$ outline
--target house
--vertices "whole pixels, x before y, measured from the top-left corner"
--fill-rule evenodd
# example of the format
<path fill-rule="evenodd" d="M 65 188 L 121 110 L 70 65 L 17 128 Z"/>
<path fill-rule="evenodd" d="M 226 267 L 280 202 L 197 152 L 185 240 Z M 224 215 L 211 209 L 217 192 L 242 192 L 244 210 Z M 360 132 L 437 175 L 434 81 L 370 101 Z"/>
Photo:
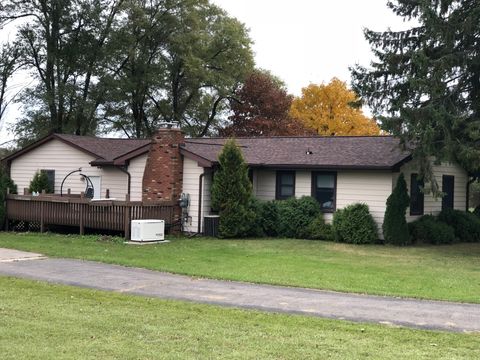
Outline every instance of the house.
<path fill-rule="evenodd" d="M 424 214 L 435 214 L 447 207 L 464 210 L 467 205 L 467 193 L 468 173 L 457 164 L 445 163 L 432 167 L 440 188 L 446 195 L 442 198 L 436 198 L 421 191 L 424 186 L 418 176 L 418 168 L 410 153 L 401 150 L 398 139 L 390 136 L 345 136 L 341 137 L 284 137 L 240 138 L 236 139 L 249 166 L 249 173 L 255 196 L 262 200 L 285 199 L 291 196 L 312 196 L 319 201 L 327 221 L 331 221 L 334 211 L 356 202 L 366 203 L 378 226 L 380 237 L 387 199 L 393 189 L 400 173 L 404 173 L 411 197 L 411 203 L 406 217 L 410 221 Z M 210 192 L 214 172 L 218 164 L 218 156 L 227 139 L 217 138 L 185 139 L 179 129 L 159 129 L 152 140 L 107 139 L 66 135 L 51 135 L 11 155 L 5 159 L 9 167 L 11 176 L 20 189 L 27 187 L 36 170 L 50 171 L 55 185 L 55 192 L 59 194 L 61 183 L 68 173 L 80 167 L 82 173 L 93 179 L 96 195 L 104 197 L 108 188 L 110 197 L 123 199 L 128 192 L 132 200 L 154 201 L 161 200 L 178 200 L 182 193 L 187 194 L 190 201 L 183 214 L 185 232 L 203 232 L 203 217 L 211 213 Z M 85 188 L 81 175 L 65 180 L 64 188 L 70 188 L 73 193 L 78 193 Z"/>

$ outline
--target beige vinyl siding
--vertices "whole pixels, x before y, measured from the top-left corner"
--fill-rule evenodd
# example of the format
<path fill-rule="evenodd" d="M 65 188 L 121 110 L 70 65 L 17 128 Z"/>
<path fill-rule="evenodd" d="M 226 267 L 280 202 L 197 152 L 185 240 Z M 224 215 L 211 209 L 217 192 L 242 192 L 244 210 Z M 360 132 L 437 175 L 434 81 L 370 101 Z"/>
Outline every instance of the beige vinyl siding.
<path fill-rule="evenodd" d="M 256 179 L 256 183 L 253 187 L 256 188 L 255 196 L 260 200 L 266 201 L 275 199 L 276 175 L 276 170 L 267 170 L 261 169 L 263 170 L 256 170 L 253 172 L 257 175 L 253 177 Z"/>
<path fill-rule="evenodd" d="M 382 237 L 381 231 L 386 207 L 386 201 L 392 190 L 392 173 L 388 171 L 339 171 L 337 174 L 337 192 L 336 205 L 338 210 L 354 203 L 364 203 L 368 205 L 371 213 L 377 225 L 379 237 Z"/>
<path fill-rule="evenodd" d="M 433 164 L 433 172 L 440 190 L 442 190 L 442 179 L 443 175 L 449 175 L 454 176 L 454 208 L 460 210 L 466 210 L 466 185 L 468 181 L 468 173 L 457 164 L 449 163 L 443 163 L 438 165 Z M 424 214 L 429 214 L 436 215 L 441 211 L 442 203 L 441 197 L 436 198 L 430 193 L 426 193 L 424 196 Z M 412 161 L 402 166 L 401 171 L 404 174 L 409 194 L 410 194 L 410 190 L 411 174 L 418 173 L 418 167 L 415 161 Z M 410 215 L 410 210 L 407 208 L 407 221 L 412 221 L 420 217 L 422 215 Z M 393 186 L 395 186 L 399 173 L 393 175 Z M 429 183 L 424 185 L 428 190 Z"/>
<path fill-rule="evenodd" d="M 13 160 L 11 164 L 11 176 L 17 185 L 19 192 L 23 192 L 23 188 L 28 188 L 31 180 L 37 170 L 55 170 L 55 193 L 60 193 L 61 182 L 68 173 L 81 167 L 82 173 L 88 176 L 101 176 L 101 197 L 105 196 L 106 189 L 110 189 L 110 197 L 124 199 L 127 189 L 127 175 L 114 168 L 102 168 L 92 167 L 89 163 L 95 159 L 95 158 L 79 150 L 56 139 L 47 142 Z M 72 193 L 77 194 L 85 190 L 86 184 L 79 174 L 76 173 L 69 176 L 65 182 L 63 191 L 66 193 L 70 187 Z"/>
<path fill-rule="evenodd" d="M 132 201 L 142 201 L 143 185 L 143 176 L 145 168 L 147 157 L 147 153 L 130 160 L 128 167 L 129 172 L 131 177 L 130 197 Z"/>
<path fill-rule="evenodd" d="M 295 180 L 295 196 L 299 198 L 299 197 L 306 196 L 311 196 L 312 190 L 312 184 L 311 171 L 303 170 L 298 170 L 296 171 Z"/>
<path fill-rule="evenodd" d="M 204 168 L 199 166 L 198 166 L 197 162 L 188 158 L 184 157 L 183 166 L 183 193 L 189 194 L 190 198 L 190 203 L 188 209 L 188 221 L 184 225 L 184 231 L 194 233 L 198 232 L 198 217 L 199 195 L 199 179 L 201 174 L 204 173 Z"/>

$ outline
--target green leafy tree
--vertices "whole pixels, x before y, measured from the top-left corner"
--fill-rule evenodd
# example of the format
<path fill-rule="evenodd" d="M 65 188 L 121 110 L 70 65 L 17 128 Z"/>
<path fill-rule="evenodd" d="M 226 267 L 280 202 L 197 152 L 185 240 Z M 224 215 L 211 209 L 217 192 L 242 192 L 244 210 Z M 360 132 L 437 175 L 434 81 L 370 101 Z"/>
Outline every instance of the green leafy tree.
<path fill-rule="evenodd" d="M 404 146 L 412 148 L 415 157 L 421 160 L 421 170 L 426 182 L 432 183 L 432 191 L 439 193 L 437 182 L 432 175 L 431 166 L 428 157 L 433 156 L 440 160 L 456 160 L 468 170 L 474 172 L 480 168 L 480 66 L 478 52 L 480 45 L 480 2 L 476 0 L 442 0 L 438 1 L 426 0 L 397 0 L 388 2 L 388 6 L 398 15 L 415 23 L 411 28 L 403 31 L 388 30 L 384 32 L 365 30 L 365 36 L 377 58 L 368 68 L 357 65 L 351 69 L 354 89 L 366 101 L 382 124 L 382 128 L 401 138 Z"/>
<path fill-rule="evenodd" d="M 31 140 L 51 132 L 63 133 L 90 134 L 95 132 L 97 125 L 97 110 L 101 102 L 101 93 L 98 88 L 99 80 L 102 75 L 106 44 L 123 0 L 110 1 L 104 0 L 89 1 L 83 0 L 68 0 L 56 1 L 4 0 L 0 5 L 0 26 L 17 21 L 17 34 L 13 44 L 15 51 L 19 52 L 18 64 L 32 75 L 35 81 L 21 94 L 20 100 L 25 106 L 25 117 L 17 123 L 15 130 L 20 137 Z"/>
<path fill-rule="evenodd" d="M 396 245 L 408 245 L 411 241 L 406 220 L 406 211 L 409 205 L 410 198 L 408 194 L 407 187 L 403 173 L 401 173 L 398 178 L 396 185 L 392 193 L 387 199 L 385 215 L 383 225 L 383 233 L 385 242 Z"/>
<path fill-rule="evenodd" d="M 215 174 L 212 189 L 212 206 L 219 211 L 220 218 L 219 229 L 219 236 L 225 238 L 229 238 L 247 236 L 251 230 L 251 225 L 255 217 L 250 205 L 252 196 L 252 186 L 248 177 L 248 170 L 240 149 L 236 144 L 234 140 L 230 140 L 225 143 L 222 151 L 219 156 L 219 169 Z"/>
<path fill-rule="evenodd" d="M 17 193 L 17 187 L 12 180 L 8 175 L 4 167 L 0 163 L 0 229 L 3 229 L 5 222 L 5 198 L 8 188 L 11 193 Z"/>
<path fill-rule="evenodd" d="M 185 132 L 191 136 L 204 136 L 210 133 L 220 120 L 220 116 L 228 107 L 228 100 L 253 67 L 253 58 L 251 48 L 251 41 L 244 25 L 227 15 L 223 10 L 206 0 L 156 0 L 148 2 L 126 1 L 126 18 L 114 36 L 114 42 L 120 45 L 112 51 L 110 60 L 113 64 L 124 63 L 119 71 L 108 77 L 108 90 L 105 106 L 105 119 L 113 129 L 120 130 L 132 137 L 141 137 L 150 136 L 159 122 L 173 122 L 179 124 Z"/>
<path fill-rule="evenodd" d="M 29 192 L 31 193 L 36 192 L 40 193 L 44 190 L 48 193 L 53 193 L 54 191 L 50 182 L 49 181 L 47 173 L 44 171 L 37 171 L 34 176 L 30 183 L 29 188 Z"/>

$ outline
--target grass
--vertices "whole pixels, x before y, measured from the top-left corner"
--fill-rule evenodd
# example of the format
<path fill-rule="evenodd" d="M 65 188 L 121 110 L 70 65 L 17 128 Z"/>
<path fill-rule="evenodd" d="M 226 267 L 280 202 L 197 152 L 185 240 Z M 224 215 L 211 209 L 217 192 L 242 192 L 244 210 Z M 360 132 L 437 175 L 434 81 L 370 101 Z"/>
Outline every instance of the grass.
<path fill-rule="evenodd" d="M 31 281 L 0 277 L 0 344 L 2 360 L 15 359 L 213 359 L 221 358 L 236 359 L 294 359 L 317 358 L 340 359 L 469 359 L 480 358 L 480 335 L 415 330 L 289 315 L 281 315 L 138 297 L 85 289 L 39 283 Z"/>
<path fill-rule="evenodd" d="M 334 290 L 339 291 L 480 303 L 480 244 L 460 244 L 448 246 L 405 247 L 401 248 L 386 246 L 359 246 L 326 242 L 288 239 L 242 240 L 195 239 L 175 238 L 168 244 L 142 246 L 135 246 L 111 242 L 99 242 L 95 236 L 74 236 L 30 233 L 24 234 L 0 233 L 0 247 L 39 252 L 50 256 L 86 259 L 203 277 Z"/>

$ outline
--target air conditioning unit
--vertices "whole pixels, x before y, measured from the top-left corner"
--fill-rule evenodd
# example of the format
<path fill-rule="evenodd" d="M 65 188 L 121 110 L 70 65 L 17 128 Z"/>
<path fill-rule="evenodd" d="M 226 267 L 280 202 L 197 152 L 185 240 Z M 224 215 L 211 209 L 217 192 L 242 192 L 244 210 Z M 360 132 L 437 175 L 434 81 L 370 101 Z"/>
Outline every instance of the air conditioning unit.
<path fill-rule="evenodd" d="M 164 234 L 165 224 L 164 220 L 150 219 L 152 220 L 131 220 L 131 241 L 142 242 L 147 242 L 164 241 Z"/>

